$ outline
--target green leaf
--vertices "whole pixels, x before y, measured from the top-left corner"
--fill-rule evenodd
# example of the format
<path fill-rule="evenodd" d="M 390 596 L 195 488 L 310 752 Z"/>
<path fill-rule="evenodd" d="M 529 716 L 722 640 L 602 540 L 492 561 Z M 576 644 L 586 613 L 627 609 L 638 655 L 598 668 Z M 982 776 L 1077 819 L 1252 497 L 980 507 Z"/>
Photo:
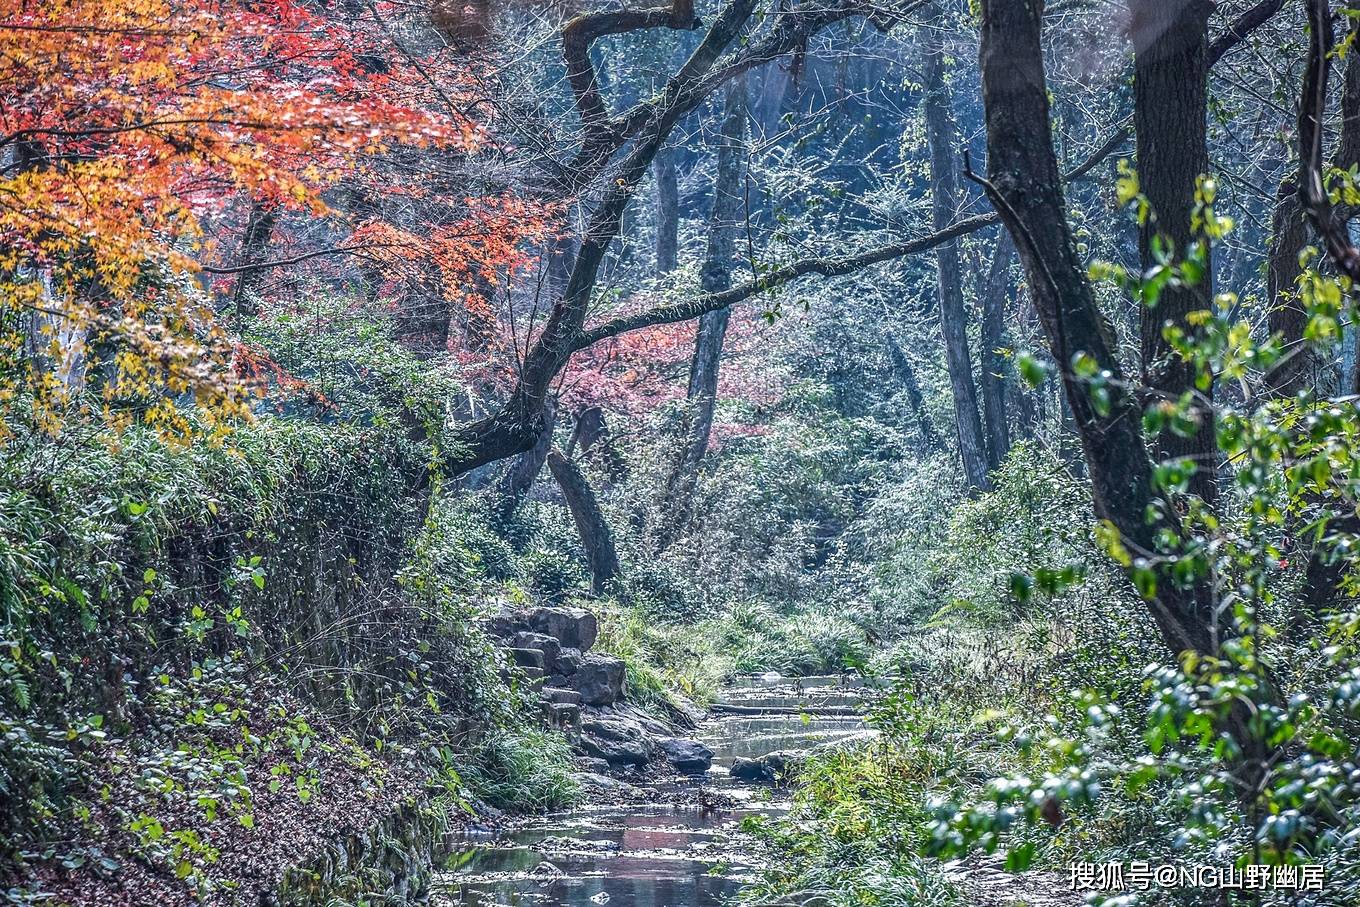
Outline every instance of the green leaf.
<path fill-rule="evenodd" d="M 1008 853 L 1005 864 L 1006 872 L 1023 872 L 1031 866 L 1035 855 L 1035 846 L 1031 841 L 1013 849 Z"/>
<path fill-rule="evenodd" d="M 1021 352 L 1016 357 L 1016 366 L 1022 378 L 1031 389 L 1036 388 L 1045 382 L 1048 372 L 1044 364 L 1027 352 Z"/>

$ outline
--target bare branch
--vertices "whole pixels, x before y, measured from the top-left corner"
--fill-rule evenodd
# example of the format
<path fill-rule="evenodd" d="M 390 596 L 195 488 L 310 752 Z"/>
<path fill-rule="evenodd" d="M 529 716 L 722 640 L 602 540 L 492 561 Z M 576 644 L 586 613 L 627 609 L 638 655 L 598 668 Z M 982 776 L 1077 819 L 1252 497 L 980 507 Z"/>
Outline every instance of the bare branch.
<path fill-rule="evenodd" d="M 804 259 L 774 270 L 757 279 L 719 293 L 706 295 L 687 301 L 613 319 L 581 333 L 573 344 L 573 350 L 583 349 L 598 341 L 647 326 L 685 321 L 725 307 L 807 275 L 842 276 L 885 261 L 930 250 L 941 244 L 997 223 L 1000 219 L 994 211 L 964 219 L 935 232 L 909 240 L 880 247 L 852 256 Z M 1125 120 L 1080 164 L 1065 175 L 1065 181 L 1072 182 L 1086 176 L 1102 161 L 1119 149 L 1129 137 L 1130 120 Z"/>

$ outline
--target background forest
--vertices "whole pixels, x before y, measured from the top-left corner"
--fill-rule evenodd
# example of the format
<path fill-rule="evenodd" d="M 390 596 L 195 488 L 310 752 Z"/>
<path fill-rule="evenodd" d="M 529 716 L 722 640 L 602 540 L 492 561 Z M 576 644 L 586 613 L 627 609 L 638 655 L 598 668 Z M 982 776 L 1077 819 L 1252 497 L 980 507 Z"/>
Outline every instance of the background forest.
<path fill-rule="evenodd" d="M 1360 207 L 1360 68 L 1355 11 L 1323 2 L 1170 0 L 820 0 L 675 4 L 176 0 L 0 0 L 0 884 L 10 903 L 257 903 L 301 853 L 396 814 L 436 823 L 555 808 L 580 796 L 566 739 L 536 721 L 534 693 L 487 631 L 497 613 L 532 604 L 584 604 L 601 616 L 599 649 L 625 661 L 630 700 L 658 715 L 682 715 L 738 673 L 861 674 L 877 685 L 869 737 L 804 763 L 788 820 L 750 823 L 767 861 L 743 898 L 784 904 L 965 904 L 944 862 L 978 851 L 1003 855 L 1007 871 L 1061 871 L 1075 860 L 1323 868 L 1324 887 L 1095 893 L 1102 902 L 1352 904 L 1360 900 L 1360 624 L 1355 577 L 1360 383 L 1352 292 L 1360 264 L 1348 224 Z"/>

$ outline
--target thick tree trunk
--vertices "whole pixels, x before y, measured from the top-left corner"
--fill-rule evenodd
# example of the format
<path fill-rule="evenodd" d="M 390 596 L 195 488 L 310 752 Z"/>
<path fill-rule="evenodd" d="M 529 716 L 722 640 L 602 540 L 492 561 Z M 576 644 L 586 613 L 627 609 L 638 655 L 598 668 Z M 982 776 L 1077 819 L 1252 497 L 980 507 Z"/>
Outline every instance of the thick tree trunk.
<path fill-rule="evenodd" d="M 678 263 L 679 199 L 675 148 L 667 146 L 661 149 L 654 162 L 653 168 L 656 185 L 655 220 L 656 228 L 655 251 L 655 275 L 660 276 L 675 270 Z"/>
<path fill-rule="evenodd" d="M 559 486 L 578 530 L 591 575 L 591 594 L 602 595 L 608 584 L 619 573 L 619 563 L 611 532 L 595 495 L 584 475 L 576 464 L 554 449 L 547 454 L 547 465 Z"/>
<path fill-rule="evenodd" d="M 982 0 L 981 67 L 988 150 L 989 195 L 1015 240 L 1035 305 L 1055 360 L 1059 363 L 1089 469 L 1095 513 L 1115 526 L 1129 548 L 1156 552 L 1158 526 L 1148 522 L 1149 510 L 1159 503 L 1153 493 L 1151 464 L 1142 434 L 1139 401 L 1130 389 L 1115 351 L 1113 335 L 1098 308 L 1068 224 L 1065 199 L 1052 142 L 1047 86 L 1040 40 L 1040 7 L 1026 0 Z M 1211 591 L 1204 582 L 1184 589 L 1162 574 L 1148 605 L 1168 649 L 1174 656 L 1188 649 L 1202 653 L 1217 651 L 1218 631 Z M 1073 374 L 1070 366 L 1077 353 L 1092 357 L 1098 370 L 1108 371 L 1109 406 L 1095 406 L 1088 385 Z"/>
<path fill-rule="evenodd" d="M 884 337 L 889 358 L 894 370 L 902 384 L 907 397 L 908 404 L 917 423 L 923 452 L 933 452 L 943 450 L 944 444 L 925 407 L 923 396 L 915 371 L 896 337 L 889 333 Z"/>
<path fill-rule="evenodd" d="M 1011 267 L 1015 254 L 1014 244 L 1008 232 L 1002 228 L 998 236 L 982 297 L 981 348 L 981 381 L 989 470 L 995 470 L 1009 453 L 1011 442 L 1006 401 L 1006 358 L 1001 351 L 1004 345 L 1004 317 L 1012 290 Z"/>
<path fill-rule="evenodd" d="M 986 490 L 989 486 L 986 449 L 966 332 L 966 316 L 957 243 L 952 241 L 937 247 L 939 314 L 954 405 L 958 444 L 966 481 L 971 489 Z M 925 114 L 927 137 L 930 150 L 934 227 L 939 230 L 953 222 L 958 208 L 958 178 L 955 151 L 959 143 L 954 124 L 949 93 L 945 81 L 944 50 L 933 37 L 925 47 Z"/>
<path fill-rule="evenodd" d="M 1208 0 L 1168 3 L 1163 0 L 1135 0 L 1131 4 L 1130 36 L 1135 48 L 1134 117 L 1139 184 L 1153 211 L 1139 231 L 1140 258 L 1145 272 L 1159 265 L 1158 249 L 1182 261 L 1191 245 L 1201 241 L 1193 224 L 1198 178 L 1209 173 L 1206 126 L 1208 57 L 1208 18 L 1215 5 Z M 1166 286 L 1154 307 L 1141 310 L 1142 383 L 1155 396 L 1175 401 L 1187 392 L 1197 392 L 1198 429 L 1188 438 L 1166 429 L 1153 443 L 1159 457 L 1191 459 L 1197 466 L 1189 490 L 1211 505 L 1217 502 L 1217 449 L 1212 406 L 1212 388 L 1196 391 L 1196 367 L 1177 356 L 1163 335 L 1165 326 L 1175 325 L 1193 336 L 1200 331 L 1187 320 L 1191 311 L 1210 309 L 1213 297 L 1212 268 L 1206 264 L 1200 284 L 1186 287 Z"/>

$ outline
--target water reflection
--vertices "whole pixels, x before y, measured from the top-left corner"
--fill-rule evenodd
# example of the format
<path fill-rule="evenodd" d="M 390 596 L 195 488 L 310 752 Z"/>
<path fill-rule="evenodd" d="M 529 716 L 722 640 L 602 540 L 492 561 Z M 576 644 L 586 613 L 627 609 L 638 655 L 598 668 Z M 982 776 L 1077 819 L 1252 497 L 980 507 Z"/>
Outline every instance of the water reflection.
<path fill-rule="evenodd" d="M 738 827 L 744 817 L 755 814 L 776 815 L 786 808 L 780 801 L 762 801 L 759 790 L 735 784 L 726 775 L 734 757 L 754 758 L 778 751 L 804 751 L 863 729 L 859 718 L 803 716 L 798 710 L 855 706 L 860 694 L 834 678 L 740 680 L 727 690 L 723 701 L 746 709 L 780 714 L 723 714 L 705 723 L 696 735 L 715 751 L 714 766 L 705 784 L 735 798 L 740 805 L 729 809 L 642 803 L 586 808 L 550 818 L 492 842 L 469 840 L 454 849 L 437 883 L 433 903 L 445 906 L 536 905 L 540 907 L 588 907 L 605 904 L 627 907 L 712 907 L 730 902 L 752 869 L 743 852 Z"/>

